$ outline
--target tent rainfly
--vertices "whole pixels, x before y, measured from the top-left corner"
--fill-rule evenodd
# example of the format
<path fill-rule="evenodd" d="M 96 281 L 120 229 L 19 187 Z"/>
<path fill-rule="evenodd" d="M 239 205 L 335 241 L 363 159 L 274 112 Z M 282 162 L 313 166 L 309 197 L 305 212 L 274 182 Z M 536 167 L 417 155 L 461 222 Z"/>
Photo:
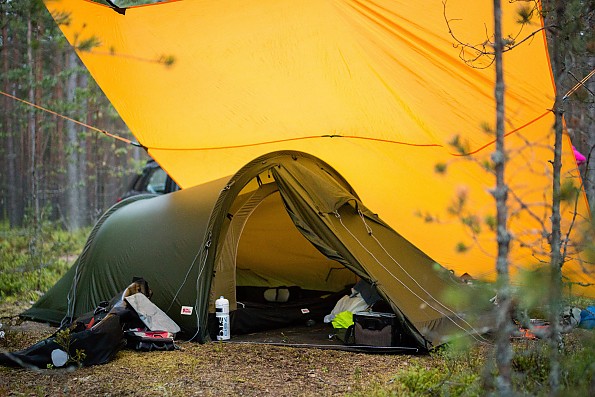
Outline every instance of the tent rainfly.
<path fill-rule="evenodd" d="M 230 300 L 232 332 L 246 332 L 306 320 L 304 311 L 299 311 L 296 317 L 271 320 L 266 306 L 256 309 L 243 307 L 241 293 L 250 288 L 273 288 L 284 286 L 311 297 L 336 296 L 362 278 L 374 286 L 396 314 L 400 330 L 415 346 L 426 349 L 440 344 L 455 333 L 478 333 L 461 315 L 461 309 L 444 302 L 444 295 L 452 288 L 468 288 L 366 208 L 350 185 L 329 165 L 312 156 L 297 152 L 277 152 L 255 159 L 232 176 L 162 196 L 137 196 L 116 204 L 96 224 L 81 255 L 67 274 L 23 315 L 28 318 L 59 323 L 65 316 L 74 317 L 94 309 L 99 302 L 113 296 L 135 276 L 145 277 L 154 292 L 152 301 L 180 325 L 183 331 L 201 341 L 209 340 L 215 299 L 223 295 Z M 332 301 L 326 312 L 316 313 L 316 300 L 311 300 L 313 316 L 327 314 L 338 299 Z"/>
<path fill-rule="evenodd" d="M 493 57 L 479 55 L 460 43 L 485 43 L 493 34 L 493 8 L 491 0 L 426 0 L 422 1 L 374 0 L 219 0 L 168 1 L 117 10 L 89 0 L 45 0 L 46 5 L 77 54 L 139 142 L 183 189 L 230 176 L 250 161 L 268 153 L 290 150 L 306 153 L 323 160 L 348 180 L 369 208 L 380 215 L 384 222 L 449 270 L 494 281 L 497 245 L 491 220 L 495 219 L 493 162 L 495 118 Z M 552 196 L 553 123 L 554 86 L 541 14 L 535 11 L 529 24 L 519 25 L 518 10 L 528 2 L 502 2 L 503 35 L 518 37 L 518 46 L 503 55 L 507 158 L 505 178 L 509 188 L 510 272 L 514 283 L 519 270 L 541 266 L 549 261 L 548 229 L 552 210 L 547 198 Z M 562 185 L 576 187 L 576 198 L 561 203 L 562 227 L 568 243 L 563 273 L 573 294 L 595 297 L 593 265 L 580 250 L 584 227 L 591 218 L 568 135 L 562 145 Z M 93 49 L 80 43 L 94 43 Z"/>

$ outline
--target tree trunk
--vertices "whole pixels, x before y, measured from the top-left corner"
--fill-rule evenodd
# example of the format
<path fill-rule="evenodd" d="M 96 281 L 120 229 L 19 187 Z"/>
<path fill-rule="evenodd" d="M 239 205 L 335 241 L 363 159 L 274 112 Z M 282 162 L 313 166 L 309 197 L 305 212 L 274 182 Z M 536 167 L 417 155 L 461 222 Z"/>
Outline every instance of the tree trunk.
<path fill-rule="evenodd" d="M 64 175 L 64 171 L 66 168 L 66 162 L 64 152 L 66 144 L 64 137 L 64 119 L 58 116 L 55 121 L 55 138 L 53 147 L 51 149 L 51 156 L 50 164 L 54 165 L 55 172 L 52 175 L 52 181 L 53 185 L 57 186 L 57 191 L 61 193 L 67 185 Z M 62 79 L 59 78 L 53 91 L 53 103 L 56 108 L 65 101 L 64 94 L 64 87 Z M 54 61 L 53 70 L 53 74 L 57 76 L 66 69 L 65 62 L 65 55 L 61 50 Z M 54 200 L 56 207 L 56 212 L 65 226 L 63 210 L 67 206 L 63 194 L 58 194 L 58 197 Z"/>
<path fill-rule="evenodd" d="M 7 200 L 7 209 L 10 228 L 22 226 L 22 214 L 17 203 L 19 202 L 18 193 L 18 183 L 16 169 L 16 160 L 17 156 L 15 149 L 13 122 L 13 104 L 10 98 L 4 97 L 2 113 L 2 117 L 6 134 L 5 159 Z M 10 56 L 9 52 L 8 21 L 8 11 L 2 10 L 2 41 L 3 45 L 2 50 L 3 92 L 11 93 L 11 86 L 9 78 L 9 60 Z"/>
<path fill-rule="evenodd" d="M 505 181 L 506 151 L 504 145 L 505 112 L 504 103 L 504 94 L 505 88 L 503 74 L 503 61 L 502 57 L 503 47 L 501 17 L 502 13 L 500 0 L 494 0 L 494 44 L 496 75 L 495 97 L 496 101 L 496 151 L 491 155 L 495 166 L 496 182 L 496 187 L 493 192 L 496 201 L 497 213 L 497 233 L 498 251 L 496 267 L 498 278 L 498 301 L 496 347 L 496 363 L 498 371 L 497 382 L 498 394 L 502 396 L 512 396 L 512 370 L 511 366 L 512 350 L 510 343 L 511 323 L 510 315 L 511 299 L 508 256 L 509 252 L 510 235 L 507 228 L 508 211 L 507 206 L 507 198 L 508 188 Z"/>
<path fill-rule="evenodd" d="M 38 201 L 36 205 L 39 211 L 40 221 L 42 214 L 41 212 L 46 202 L 46 190 L 45 185 L 48 179 L 45 177 L 46 171 L 49 167 L 40 166 L 45 163 L 43 154 L 47 145 L 49 138 L 49 133 L 45 137 L 42 131 L 42 112 L 34 110 L 35 123 L 34 123 L 36 131 L 35 136 L 35 172 Z M 42 86 L 41 82 L 43 78 L 43 62 L 41 49 L 37 43 L 34 47 L 32 68 L 33 78 L 33 103 L 38 104 L 42 104 Z M 39 35 L 43 30 L 42 20 L 39 16 L 39 11 L 35 15 L 36 21 L 35 28 L 33 32 L 35 41 L 39 42 Z"/>
<path fill-rule="evenodd" d="M 586 169 L 584 176 L 585 189 L 589 202 L 591 214 L 595 214 L 595 99 L 591 93 L 590 100 L 589 100 L 584 120 L 587 120 L 582 124 L 585 126 L 586 136 L 586 140 L 585 151 L 587 155 L 587 164 L 585 165 Z M 589 55 L 587 64 L 589 72 L 595 69 L 595 56 Z M 595 92 L 595 77 L 592 77 L 587 83 L 590 93 Z M 595 29 L 592 25 L 590 28 Z"/>
<path fill-rule="evenodd" d="M 66 123 L 67 145 L 67 166 L 66 170 L 67 188 L 67 203 L 65 211 L 66 217 L 66 226 L 69 231 L 73 231 L 80 228 L 80 218 L 81 202 L 79 193 L 80 191 L 79 186 L 80 178 L 78 164 L 79 142 L 75 123 L 68 121 Z M 73 104 L 75 101 L 75 96 L 77 85 L 77 80 L 78 74 L 77 70 L 76 53 L 70 52 L 67 63 L 70 74 L 67 81 L 66 92 L 66 98 L 68 103 Z"/>
<path fill-rule="evenodd" d="M 555 137 L 553 166 L 552 205 L 551 226 L 550 283 L 549 287 L 550 329 L 549 341 L 550 345 L 550 372 L 549 377 L 550 395 L 554 396 L 558 394 L 560 383 L 559 355 L 558 351 L 561 338 L 559 322 L 559 315 L 561 311 L 561 285 L 562 281 L 561 272 L 563 261 L 561 250 L 560 184 L 562 143 L 563 133 L 563 119 L 564 112 L 562 98 L 564 86 L 563 82 L 566 71 L 564 60 L 567 50 L 563 43 L 567 37 L 560 37 L 562 30 L 557 28 L 558 35 L 552 44 L 553 52 L 551 59 L 552 66 L 555 77 L 556 93 L 554 106 L 555 120 L 554 129 Z M 555 26 L 559 27 L 566 26 L 565 17 L 565 5 L 563 0 L 556 0 L 553 16 Z"/>
<path fill-rule="evenodd" d="M 81 208 L 79 212 L 79 227 L 87 224 L 89 219 L 88 212 L 90 208 L 89 201 L 89 196 L 87 180 L 88 180 L 88 159 L 87 155 L 88 151 L 88 133 L 84 130 L 80 131 L 78 165 L 78 174 L 79 200 Z M 83 120 L 87 123 L 92 124 L 92 120 L 88 119 L 89 96 L 87 95 L 81 106 L 80 113 L 81 120 Z M 78 89 L 88 91 L 88 75 L 85 73 L 81 73 L 78 82 Z"/>
<path fill-rule="evenodd" d="M 28 112 L 28 124 L 30 151 L 31 196 L 32 198 L 32 222 L 31 226 L 33 231 L 29 245 L 29 250 L 32 268 L 37 269 L 39 277 L 41 277 L 42 261 L 40 249 L 42 243 L 41 238 L 41 219 L 39 195 L 38 164 L 38 119 L 33 107 Z M 29 67 L 28 80 L 28 101 L 34 103 L 36 99 L 35 68 L 35 64 L 36 60 L 33 54 L 33 49 L 34 45 L 33 40 L 34 28 L 32 18 L 32 12 L 28 12 L 27 27 L 27 59 Z M 40 290 L 40 279 L 38 277 L 37 289 Z"/>
<path fill-rule="evenodd" d="M 16 111 L 13 120 L 13 133 L 12 138 L 15 144 L 14 149 L 16 157 L 15 162 L 15 173 L 17 177 L 15 188 L 17 200 L 19 224 L 22 226 L 24 222 L 26 208 L 30 205 L 30 196 L 29 191 L 31 175 L 28 170 L 29 159 L 28 140 L 28 134 L 24 133 L 18 133 L 18 131 L 26 131 L 26 126 L 28 111 L 21 106 L 19 107 L 13 107 Z M 26 42 L 24 43 L 22 39 L 17 41 L 13 32 L 12 58 L 16 64 L 22 64 L 26 62 Z M 11 94 L 17 97 L 22 91 L 17 90 L 19 86 L 26 86 L 26 79 L 18 78 L 16 81 L 11 83 Z"/>
<path fill-rule="evenodd" d="M 34 224 L 38 224 L 39 208 L 39 202 L 37 180 L 36 172 L 37 170 L 37 160 L 36 156 L 37 150 L 36 146 L 37 142 L 37 130 L 35 113 L 33 108 L 30 108 L 28 114 L 29 150 L 30 148 L 30 163 L 29 163 L 31 179 L 31 190 L 33 217 Z M 27 59 L 29 67 L 28 86 L 28 99 L 31 103 L 35 101 L 34 77 L 33 69 L 34 65 L 32 34 L 33 28 L 30 14 L 27 23 Z"/>

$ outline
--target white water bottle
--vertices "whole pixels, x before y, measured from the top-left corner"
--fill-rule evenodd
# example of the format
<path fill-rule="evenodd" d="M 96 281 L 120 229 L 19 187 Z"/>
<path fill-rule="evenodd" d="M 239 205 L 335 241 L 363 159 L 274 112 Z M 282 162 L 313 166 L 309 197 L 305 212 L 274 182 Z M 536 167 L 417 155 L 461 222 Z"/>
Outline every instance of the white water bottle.
<path fill-rule="evenodd" d="M 230 340 L 230 326 L 229 305 L 229 301 L 222 296 L 215 301 L 216 315 L 219 325 L 219 331 L 217 336 L 217 340 Z"/>

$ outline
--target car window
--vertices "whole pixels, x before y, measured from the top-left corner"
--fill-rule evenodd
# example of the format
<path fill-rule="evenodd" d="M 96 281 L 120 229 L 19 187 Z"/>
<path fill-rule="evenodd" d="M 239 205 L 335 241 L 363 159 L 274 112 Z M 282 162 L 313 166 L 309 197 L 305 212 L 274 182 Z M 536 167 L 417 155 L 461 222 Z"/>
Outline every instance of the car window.
<path fill-rule="evenodd" d="M 166 189 L 166 183 L 167 175 L 163 169 L 159 168 L 155 168 L 148 181 L 147 185 L 146 190 L 151 193 L 165 193 Z"/>

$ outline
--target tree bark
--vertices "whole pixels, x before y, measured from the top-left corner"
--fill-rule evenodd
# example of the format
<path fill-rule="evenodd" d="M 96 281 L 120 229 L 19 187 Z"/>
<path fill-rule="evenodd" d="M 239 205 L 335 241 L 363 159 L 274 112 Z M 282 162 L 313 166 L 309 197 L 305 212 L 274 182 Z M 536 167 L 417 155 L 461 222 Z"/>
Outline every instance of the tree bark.
<path fill-rule="evenodd" d="M 590 100 L 587 103 L 587 108 L 585 112 L 584 123 L 586 135 L 586 143 L 584 152 L 587 154 L 587 162 L 584 174 L 584 183 L 586 192 L 590 207 L 591 214 L 595 214 L 595 99 L 591 93 Z M 588 56 L 588 72 L 595 70 L 595 56 L 592 55 Z M 587 83 L 590 93 L 595 92 L 595 77 L 592 77 Z M 590 26 L 591 29 L 595 29 L 595 26 Z"/>
<path fill-rule="evenodd" d="M 42 112 L 35 110 L 34 112 L 36 133 L 35 134 L 36 143 L 35 144 L 35 156 L 36 168 L 35 172 L 38 201 L 37 205 L 39 210 L 39 216 L 42 216 L 42 203 L 48 202 L 45 197 L 47 188 L 45 186 L 47 179 L 45 175 L 49 167 L 44 167 L 40 166 L 44 163 L 44 153 L 49 140 L 49 134 L 43 134 L 42 121 Z M 42 104 L 42 93 L 43 63 L 42 52 L 38 43 L 34 46 L 32 70 L 33 78 L 33 103 L 38 104 Z M 36 12 L 35 17 L 36 22 L 33 31 L 35 42 L 40 42 L 39 34 L 43 31 L 43 20 L 39 16 L 39 12 Z"/>
<path fill-rule="evenodd" d="M 64 137 L 65 122 L 63 118 L 57 117 L 55 121 L 55 143 L 51 149 L 52 158 L 50 163 L 55 165 L 55 171 L 52 176 L 52 182 L 60 193 L 55 201 L 57 207 L 56 209 L 58 216 L 62 218 L 61 220 L 64 224 L 63 214 L 63 210 L 66 206 L 66 201 L 62 193 L 67 185 L 64 172 L 67 163 L 65 158 L 64 151 L 66 144 Z M 53 94 L 53 99 L 54 107 L 58 108 L 60 104 L 63 104 L 65 100 L 64 95 L 64 88 L 63 79 L 58 79 Z M 54 61 L 53 69 L 53 73 L 56 77 L 66 68 L 65 61 L 65 54 L 60 50 Z"/>
<path fill-rule="evenodd" d="M 495 96 L 496 102 L 496 151 L 491 155 L 495 168 L 496 186 L 493 192 L 496 201 L 497 213 L 497 234 L 498 250 L 496 267 L 498 278 L 498 301 L 496 347 L 496 364 L 498 371 L 496 382 L 499 396 L 512 396 L 512 370 L 511 366 L 512 352 L 510 341 L 511 326 L 510 322 L 511 296 L 509 274 L 509 253 L 510 235 L 507 228 L 508 213 L 507 202 L 508 188 L 505 181 L 506 154 L 504 142 L 505 115 L 504 100 L 505 87 L 503 73 L 503 51 L 502 24 L 501 20 L 502 12 L 500 0 L 494 0 L 494 45 L 496 76 Z"/>
<path fill-rule="evenodd" d="M 88 182 L 89 178 L 88 171 L 88 134 L 85 130 L 79 131 L 80 137 L 79 141 L 78 162 L 78 176 L 79 204 L 81 209 L 78 214 L 79 218 L 79 227 L 87 223 L 90 218 L 88 215 L 88 211 L 90 208 L 89 201 Z M 87 95 L 85 100 L 81 104 L 80 114 L 81 120 L 84 120 L 87 124 L 92 124 L 92 120 L 88 119 L 89 96 Z M 88 91 L 88 75 L 82 72 L 78 77 L 78 89 Z"/>
<path fill-rule="evenodd" d="M 559 315 L 561 311 L 561 285 L 562 281 L 561 272 L 563 261 L 561 250 L 560 184 L 564 105 L 562 100 L 563 80 L 566 71 L 564 61 L 566 50 L 563 45 L 564 37 L 557 37 L 552 44 L 553 52 L 551 57 L 552 67 L 555 75 L 556 93 L 554 108 L 555 117 L 554 132 L 555 136 L 552 184 L 552 199 L 551 234 L 550 245 L 551 249 L 550 260 L 550 283 L 549 287 L 550 327 L 549 341 L 550 345 L 550 372 L 549 377 L 550 395 L 554 396 L 558 394 L 560 383 L 559 355 L 558 350 L 561 339 L 559 321 Z M 554 26 L 561 27 L 566 25 L 565 18 L 565 5 L 563 0 L 556 0 L 554 12 Z M 562 32 L 561 28 L 556 31 Z"/>
<path fill-rule="evenodd" d="M 67 145 L 67 151 L 68 151 L 66 172 L 67 186 L 67 203 L 65 211 L 66 217 L 66 226 L 69 231 L 73 231 L 80 228 L 80 214 L 81 204 L 78 185 L 80 180 L 78 162 L 79 142 L 75 123 L 68 121 L 66 123 Z M 77 65 L 75 52 L 71 52 L 68 57 L 67 66 L 70 74 L 67 81 L 66 92 L 66 99 L 69 104 L 74 104 L 77 85 L 77 80 L 78 74 L 76 70 Z"/>
<path fill-rule="evenodd" d="M 10 227 L 18 227 L 22 226 L 22 211 L 19 211 L 19 204 L 18 191 L 19 184 L 17 179 L 16 166 L 17 155 L 15 149 L 13 118 L 13 104 L 10 98 L 4 96 L 3 105 L 3 118 L 4 128 L 6 135 L 5 158 L 6 179 L 7 205 L 8 218 Z M 8 9 L 2 9 L 2 57 L 3 91 L 7 93 L 11 93 L 11 86 L 9 78 L 9 61 L 10 55 L 8 27 L 8 22 L 9 18 Z"/>
<path fill-rule="evenodd" d="M 31 225 L 33 232 L 29 244 L 30 264 L 32 269 L 36 269 L 38 273 L 37 288 L 39 291 L 42 265 L 41 250 L 40 248 L 43 242 L 41 240 L 41 218 L 39 194 L 38 165 L 38 118 L 33 108 L 28 112 L 28 124 L 30 151 L 30 164 L 32 208 Z M 27 59 L 29 67 L 28 74 L 28 98 L 29 102 L 35 103 L 36 99 L 35 69 L 37 60 L 34 56 L 33 52 L 34 46 L 33 40 L 34 30 L 32 10 L 30 7 L 27 22 Z"/>
<path fill-rule="evenodd" d="M 38 224 L 39 208 L 39 201 L 36 170 L 37 172 L 37 160 L 36 156 L 37 152 L 37 130 L 35 113 L 33 108 L 30 108 L 28 114 L 29 149 L 30 151 L 30 161 L 29 166 L 31 178 L 31 190 L 33 217 L 34 224 Z M 34 74 L 33 70 L 34 66 L 32 34 L 33 34 L 33 27 L 31 17 L 30 13 L 27 22 L 27 59 L 29 67 L 28 86 L 28 100 L 35 103 Z"/>

